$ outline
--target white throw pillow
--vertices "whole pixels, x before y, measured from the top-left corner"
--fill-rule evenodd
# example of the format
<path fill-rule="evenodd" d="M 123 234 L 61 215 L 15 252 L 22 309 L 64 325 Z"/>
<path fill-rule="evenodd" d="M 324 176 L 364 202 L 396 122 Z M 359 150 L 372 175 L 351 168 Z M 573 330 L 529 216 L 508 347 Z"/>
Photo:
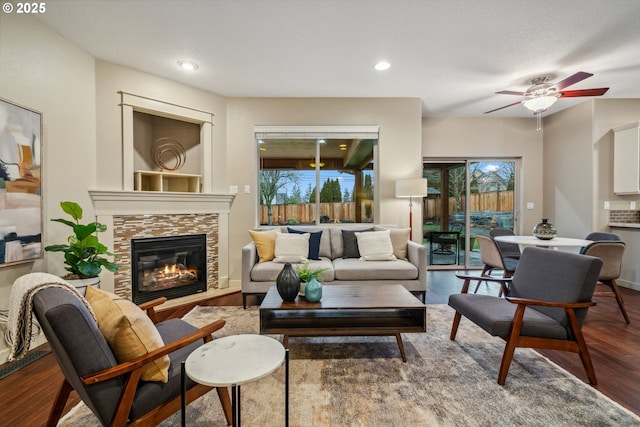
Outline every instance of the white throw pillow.
<path fill-rule="evenodd" d="M 355 233 L 358 243 L 358 248 L 361 256 L 359 260 L 369 261 L 380 260 L 384 261 L 389 260 L 397 260 L 393 252 L 393 248 L 390 236 L 390 230 L 385 230 L 383 231 L 363 232 L 361 233 L 357 232 Z"/>
<path fill-rule="evenodd" d="M 276 236 L 275 249 L 275 255 L 274 262 L 285 263 L 303 263 L 308 261 L 309 242 L 310 234 L 308 233 L 301 234 L 287 233 L 281 233 Z"/>
<path fill-rule="evenodd" d="M 397 259 L 407 259 L 407 247 L 409 239 L 410 233 L 411 228 L 388 228 L 390 235 L 392 243 L 394 254 Z M 387 230 L 387 228 L 376 226 L 374 228 L 375 231 Z"/>

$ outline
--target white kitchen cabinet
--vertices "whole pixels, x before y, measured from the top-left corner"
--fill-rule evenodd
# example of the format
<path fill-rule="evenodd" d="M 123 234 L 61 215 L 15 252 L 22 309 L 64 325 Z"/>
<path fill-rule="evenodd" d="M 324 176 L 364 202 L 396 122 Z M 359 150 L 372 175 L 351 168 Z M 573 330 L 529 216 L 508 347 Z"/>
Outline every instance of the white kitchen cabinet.
<path fill-rule="evenodd" d="M 640 194 L 640 121 L 613 129 L 614 133 L 614 193 L 619 194 Z"/>

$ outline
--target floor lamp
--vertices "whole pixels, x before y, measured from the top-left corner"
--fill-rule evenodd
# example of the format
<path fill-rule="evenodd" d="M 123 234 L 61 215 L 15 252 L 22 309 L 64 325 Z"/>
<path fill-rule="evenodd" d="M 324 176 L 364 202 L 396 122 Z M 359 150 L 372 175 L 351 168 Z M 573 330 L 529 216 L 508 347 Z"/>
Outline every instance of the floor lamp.
<path fill-rule="evenodd" d="M 417 196 L 421 198 L 427 196 L 427 178 L 410 178 L 408 179 L 401 179 L 396 181 L 395 192 L 396 197 L 401 198 L 409 198 L 409 214 L 410 236 L 411 241 L 412 239 L 412 198 Z"/>

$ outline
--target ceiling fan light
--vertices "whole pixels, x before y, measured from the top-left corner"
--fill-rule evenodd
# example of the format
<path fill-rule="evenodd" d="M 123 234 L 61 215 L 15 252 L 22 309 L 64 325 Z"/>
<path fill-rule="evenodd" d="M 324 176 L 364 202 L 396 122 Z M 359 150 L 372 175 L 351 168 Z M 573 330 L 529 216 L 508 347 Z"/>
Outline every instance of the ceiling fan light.
<path fill-rule="evenodd" d="M 199 68 L 197 63 L 187 60 L 178 60 L 177 63 L 180 68 L 187 71 L 195 71 Z"/>
<path fill-rule="evenodd" d="M 385 61 L 381 61 L 377 63 L 376 63 L 374 67 L 376 71 L 384 71 L 390 68 L 391 66 L 391 64 Z"/>
<path fill-rule="evenodd" d="M 526 108 L 534 112 L 534 113 L 539 112 L 545 111 L 555 103 L 557 99 L 557 96 L 549 95 L 541 96 L 530 98 L 526 100 L 522 101 L 522 105 Z"/>

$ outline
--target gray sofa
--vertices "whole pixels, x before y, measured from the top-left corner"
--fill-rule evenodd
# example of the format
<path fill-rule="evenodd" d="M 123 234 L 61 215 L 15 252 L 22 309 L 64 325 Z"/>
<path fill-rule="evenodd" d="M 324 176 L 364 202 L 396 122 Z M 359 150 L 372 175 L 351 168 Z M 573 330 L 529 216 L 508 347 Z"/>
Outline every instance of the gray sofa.
<path fill-rule="evenodd" d="M 357 258 L 344 258 L 343 237 L 342 230 L 361 231 L 374 228 L 373 224 L 334 224 L 323 226 L 291 226 L 291 228 L 301 231 L 316 232 L 322 230 L 320 239 L 319 260 L 309 260 L 309 268 L 314 270 L 322 268 L 328 269 L 319 276 L 319 280 L 326 285 L 356 284 L 363 283 L 372 286 L 384 284 L 401 284 L 408 290 L 423 300 L 426 292 L 427 257 L 426 248 L 422 245 L 409 240 L 406 246 L 406 259 L 398 259 L 391 261 L 362 261 Z M 269 261 L 260 263 L 253 240 L 242 248 L 242 282 L 241 286 L 244 308 L 248 295 L 254 295 L 260 298 L 266 294 L 270 287 L 275 286 L 275 279 L 283 267 L 283 263 Z M 281 232 L 288 233 L 288 226 L 280 227 Z M 390 225 L 383 228 L 392 228 Z"/>

